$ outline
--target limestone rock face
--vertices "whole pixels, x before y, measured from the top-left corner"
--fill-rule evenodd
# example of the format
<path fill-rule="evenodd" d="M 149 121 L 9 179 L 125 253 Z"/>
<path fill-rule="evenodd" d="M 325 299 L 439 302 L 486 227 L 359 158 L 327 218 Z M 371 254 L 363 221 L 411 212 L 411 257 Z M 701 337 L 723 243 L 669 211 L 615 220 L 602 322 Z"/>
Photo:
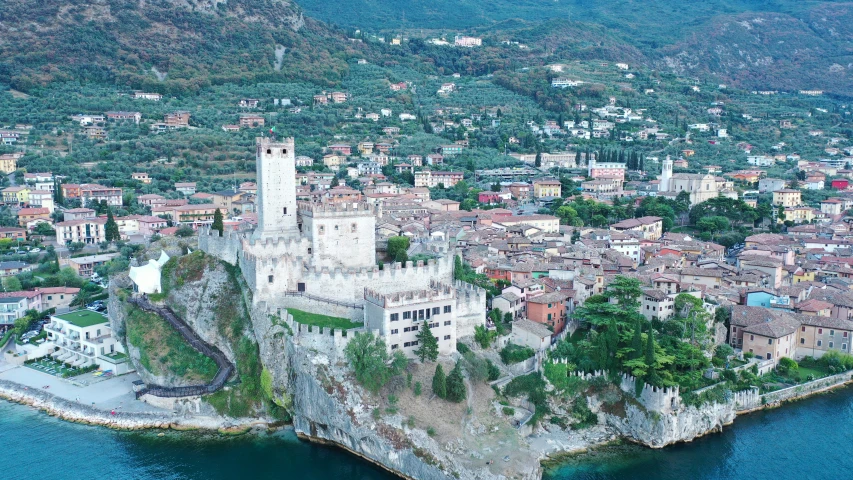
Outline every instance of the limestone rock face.
<path fill-rule="evenodd" d="M 680 442 L 688 442 L 709 432 L 720 431 L 724 425 L 732 423 L 736 416 L 733 403 L 723 404 L 704 405 L 701 409 L 692 406 L 681 409 L 673 414 L 667 415 L 646 411 L 632 404 L 626 405 L 626 417 L 622 418 L 609 414 L 605 415 L 607 423 L 629 439 L 653 448 L 660 448 Z"/>

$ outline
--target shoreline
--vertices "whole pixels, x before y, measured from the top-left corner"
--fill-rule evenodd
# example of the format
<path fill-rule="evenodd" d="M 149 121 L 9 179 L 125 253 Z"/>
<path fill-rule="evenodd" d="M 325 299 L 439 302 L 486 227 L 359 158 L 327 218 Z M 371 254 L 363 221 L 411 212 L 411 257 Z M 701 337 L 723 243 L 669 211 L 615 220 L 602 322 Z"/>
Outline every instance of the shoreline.
<path fill-rule="evenodd" d="M 48 415 L 69 422 L 126 431 L 159 429 L 164 430 L 214 432 L 223 435 L 242 435 L 260 426 L 269 431 L 281 427 L 261 418 L 229 419 L 222 417 L 182 416 L 176 413 L 136 412 L 132 413 L 99 409 L 65 399 L 53 394 L 7 380 L 0 380 L 0 399 L 35 408 Z M 684 443 L 691 443 L 695 440 L 716 433 L 722 433 L 724 428 L 736 423 L 737 417 L 731 422 L 693 438 L 672 443 L 663 447 L 655 448 L 623 435 L 598 443 L 590 443 L 580 448 L 543 453 L 538 462 L 542 468 L 553 468 L 574 458 L 610 447 L 631 444 L 650 449 L 662 449 Z M 846 381 L 825 386 L 819 389 L 804 391 L 797 395 L 737 412 L 737 416 L 745 415 L 762 410 L 773 409 L 814 396 L 828 393 L 853 385 L 853 378 Z M 317 444 L 336 447 L 376 466 L 400 478 L 414 480 L 381 463 L 358 453 L 340 444 L 295 431 L 297 437 L 301 440 Z"/>
<path fill-rule="evenodd" d="M 103 410 L 62 398 L 53 394 L 7 380 L 0 380 L 0 399 L 32 407 L 52 416 L 69 422 L 95 426 L 101 426 L 117 430 L 169 429 L 180 431 L 195 430 L 214 431 L 226 435 L 232 435 L 246 433 L 252 429 L 261 426 L 267 429 L 276 428 L 269 422 L 261 418 L 227 419 L 223 417 L 205 417 L 181 416 L 176 413 L 129 412 Z"/>

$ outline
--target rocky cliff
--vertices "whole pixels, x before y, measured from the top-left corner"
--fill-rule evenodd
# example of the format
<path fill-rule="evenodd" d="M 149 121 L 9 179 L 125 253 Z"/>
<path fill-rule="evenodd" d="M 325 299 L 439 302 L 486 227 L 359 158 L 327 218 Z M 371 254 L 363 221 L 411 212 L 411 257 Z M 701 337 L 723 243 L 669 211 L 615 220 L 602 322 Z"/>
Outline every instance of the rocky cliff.
<path fill-rule="evenodd" d="M 736 416 L 733 403 L 705 405 L 701 408 L 689 407 L 668 415 L 663 415 L 657 412 L 646 410 L 639 406 L 628 403 L 625 410 L 625 418 L 609 414 L 605 415 L 607 423 L 629 440 L 646 445 L 652 448 L 660 448 L 677 443 L 690 441 L 711 432 L 721 431 L 724 425 L 732 423 Z"/>

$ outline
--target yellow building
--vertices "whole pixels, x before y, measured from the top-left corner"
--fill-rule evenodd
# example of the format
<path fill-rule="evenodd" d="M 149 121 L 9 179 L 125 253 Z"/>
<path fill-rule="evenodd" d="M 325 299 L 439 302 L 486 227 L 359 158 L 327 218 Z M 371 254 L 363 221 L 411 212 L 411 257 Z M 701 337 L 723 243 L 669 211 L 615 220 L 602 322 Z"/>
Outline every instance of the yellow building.
<path fill-rule="evenodd" d="M 784 208 L 784 221 L 790 221 L 794 223 L 807 223 L 812 221 L 816 217 L 814 208 L 803 206 Z"/>
<path fill-rule="evenodd" d="M 801 191 L 792 189 L 781 189 L 773 192 L 773 205 L 780 205 L 784 207 L 794 207 L 802 205 Z"/>
<path fill-rule="evenodd" d="M 560 181 L 547 179 L 545 180 L 538 180 L 533 182 L 534 190 L 534 194 L 535 198 L 554 197 L 561 197 L 561 185 Z"/>
<path fill-rule="evenodd" d="M 2 190 L 3 202 L 7 204 L 13 204 L 22 205 L 29 202 L 29 194 L 30 190 L 26 187 L 20 186 L 16 186 L 12 187 L 8 187 Z"/>
<path fill-rule="evenodd" d="M 7 174 L 11 174 L 17 170 L 17 161 L 21 154 L 15 153 L 10 154 L 4 154 L 0 155 L 0 172 Z"/>
<path fill-rule="evenodd" d="M 815 271 L 806 271 L 804 270 L 794 274 L 792 278 L 792 284 L 796 284 L 802 282 L 810 281 L 814 281 L 815 277 Z"/>

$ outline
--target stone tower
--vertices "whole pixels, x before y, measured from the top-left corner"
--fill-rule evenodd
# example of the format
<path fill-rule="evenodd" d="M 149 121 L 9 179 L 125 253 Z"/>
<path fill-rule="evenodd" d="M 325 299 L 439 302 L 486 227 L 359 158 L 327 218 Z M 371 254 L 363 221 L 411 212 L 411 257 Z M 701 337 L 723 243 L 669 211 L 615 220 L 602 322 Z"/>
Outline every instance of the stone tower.
<path fill-rule="evenodd" d="M 257 138 L 256 158 L 258 225 L 253 236 L 260 239 L 299 235 L 297 216 L 294 139 L 289 137 L 278 142 L 268 138 Z"/>
<path fill-rule="evenodd" d="M 665 192 L 669 191 L 671 182 L 673 163 L 669 154 L 662 163 L 662 170 L 660 178 L 659 188 L 659 192 Z"/>

